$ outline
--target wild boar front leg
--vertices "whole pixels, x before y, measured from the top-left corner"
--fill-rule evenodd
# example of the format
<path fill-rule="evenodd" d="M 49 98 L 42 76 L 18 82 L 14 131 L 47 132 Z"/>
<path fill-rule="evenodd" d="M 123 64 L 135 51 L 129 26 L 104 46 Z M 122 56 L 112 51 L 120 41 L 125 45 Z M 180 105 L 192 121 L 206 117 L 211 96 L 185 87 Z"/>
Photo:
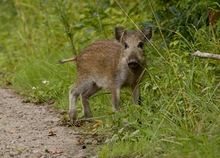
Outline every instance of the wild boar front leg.
<path fill-rule="evenodd" d="M 113 107 L 113 111 L 118 111 L 120 108 L 120 88 L 115 88 L 117 89 L 112 89 L 111 91 L 112 97 L 112 101 L 111 99 Z"/>
<path fill-rule="evenodd" d="M 132 94 L 133 100 L 135 104 L 141 105 L 141 100 L 140 89 L 139 85 L 134 85 L 136 86 L 132 86 Z"/>

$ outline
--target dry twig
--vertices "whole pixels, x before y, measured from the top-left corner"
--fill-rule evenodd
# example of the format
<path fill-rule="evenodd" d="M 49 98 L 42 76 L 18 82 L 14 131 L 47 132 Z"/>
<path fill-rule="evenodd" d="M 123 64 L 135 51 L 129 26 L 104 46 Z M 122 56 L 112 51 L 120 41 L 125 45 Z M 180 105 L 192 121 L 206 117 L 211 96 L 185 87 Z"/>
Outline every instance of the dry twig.
<path fill-rule="evenodd" d="M 218 60 L 220 60 L 220 55 L 218 54 L 213 54 L 205 52 L 196 51 L 196 52 L 191 55 L 203 58 L 208 58 Z"/>

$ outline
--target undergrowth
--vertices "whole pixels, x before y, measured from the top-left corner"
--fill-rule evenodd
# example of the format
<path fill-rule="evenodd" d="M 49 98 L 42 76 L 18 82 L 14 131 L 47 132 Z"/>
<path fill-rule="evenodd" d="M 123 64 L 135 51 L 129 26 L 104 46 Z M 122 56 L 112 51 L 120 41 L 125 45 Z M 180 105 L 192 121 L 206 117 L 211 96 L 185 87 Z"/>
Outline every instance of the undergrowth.
<path fill-rule="evenodd" d="M 198 28 L 192 25 L 184 26 L 188 36 L 183 35 L 184 31 L 172 30 L 174 25 L 167 30 L 161 21 L 159 14 L 152 9 L 157 7 L 156 0 L 151 3 L 144 1 L 130 2 L 112 1 L 107 2 L 101 1 L 82 1 L 71 3 L 71 1 L 44 1 L 19 0 L 15 1 L 0 1 L 1 12 L 0 17 L 0 71 L 1 85 L 9 85 L 22 95 L 26 96 L 26 100 L 37 103 L 46 102 L 53 102 L 56 107 L 68 110 L 68 92 L 71 86 L 76 80 L 76 72 L 74 63 L 59 65 L 58 60 L 70 57 L 90 43 L 98 39 L 107 38 L 114 38 L 113 26 L 122 25 L 130 29 L 137 29 L 134 24 L 140 27 L 149 24 L 155 29 L 152 44 L 147 44 L 145 48 L 147 59 L 146 77 L 141 84 L 142 98 L 143 102 L 141 106 L 134 106 L 131 101 L 130 89 L 123 89 L 121 95 L 122 111 L 112 114 L 109 93 L 104 91 L 100 92 L 91 99 L 91 106 L 95 119 L 103 122 L 95 129 L 100 133 L 108 133 L 104 144 L 98 152 L 99 157 L 211 157 L 216 158 L 220 156 L 220 110 L 220 66 L 218 61 L 193 57 L 192 53 L 198 50 L 213 53 L 220 53 L 220 37 L 219 22 L 212 26 L 202 26 Z M 83 116 L 80 102 L 78 107 L 79 117 Z M 169 39 L 167 43 L 168 34 Z"/>

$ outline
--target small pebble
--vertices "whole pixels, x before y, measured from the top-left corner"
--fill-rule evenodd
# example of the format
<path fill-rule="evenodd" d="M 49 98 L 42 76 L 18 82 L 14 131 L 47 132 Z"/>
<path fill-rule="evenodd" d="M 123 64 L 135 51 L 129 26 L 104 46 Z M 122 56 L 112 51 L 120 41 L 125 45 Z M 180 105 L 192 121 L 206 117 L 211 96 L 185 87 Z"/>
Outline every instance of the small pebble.
<path fill-rule="evenodd" d="M 83 144 L 82 149 L 86 149 L 86 146 L 84 145 Z"/>

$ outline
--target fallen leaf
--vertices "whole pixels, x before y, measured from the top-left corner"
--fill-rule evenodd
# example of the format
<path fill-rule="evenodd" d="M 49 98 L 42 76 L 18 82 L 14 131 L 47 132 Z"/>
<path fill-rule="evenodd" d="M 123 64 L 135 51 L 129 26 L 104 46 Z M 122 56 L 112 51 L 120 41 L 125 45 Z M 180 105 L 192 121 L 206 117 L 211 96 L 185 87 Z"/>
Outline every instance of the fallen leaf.
<path fill-rule="evenodd" d="M 96 128 L 102 124 L 102 121 L 100 120 L 95 120 L 95 125 L 94 123 L 93 128 Z"/>
<path fill-rule="evenodd" d="M 15 130 L 9 130 L 10 133 L 15 133 L 17 131 Z"/>
<path fill-rule="evenodd" d="M 56 131 L 51 131 L 53 130 L 49 131 L 48 136 L 56 136 Z"/>
<path fill-rule="evenodd" d="M 37 158 L 41 158 L 42 156 L 43 155 L 39 152 L 34 153 L 35 156 L 33 157 Z"/>
<path fill-rule="evenodd" d="M 102 121 L 103 120 L 95 120 L 96 123 L 100 123 L 101 125 Z"/>
<path fill-rule="evenodd" d="M 51 152 L 47 149 L 45 149 L 46 154 L 47 153 L 49 153 Z"/>
<path fill-rule="evenodd" d="M 81 138 L 76 141 L 76 145 L 80 145 L 84 144 L 85 140 Z"/>
<path fill-rule="evenodd" d="M 63 153 L 63 151 L 61 150 L 51 150 L 48 152 L 55 154 Z"/>

